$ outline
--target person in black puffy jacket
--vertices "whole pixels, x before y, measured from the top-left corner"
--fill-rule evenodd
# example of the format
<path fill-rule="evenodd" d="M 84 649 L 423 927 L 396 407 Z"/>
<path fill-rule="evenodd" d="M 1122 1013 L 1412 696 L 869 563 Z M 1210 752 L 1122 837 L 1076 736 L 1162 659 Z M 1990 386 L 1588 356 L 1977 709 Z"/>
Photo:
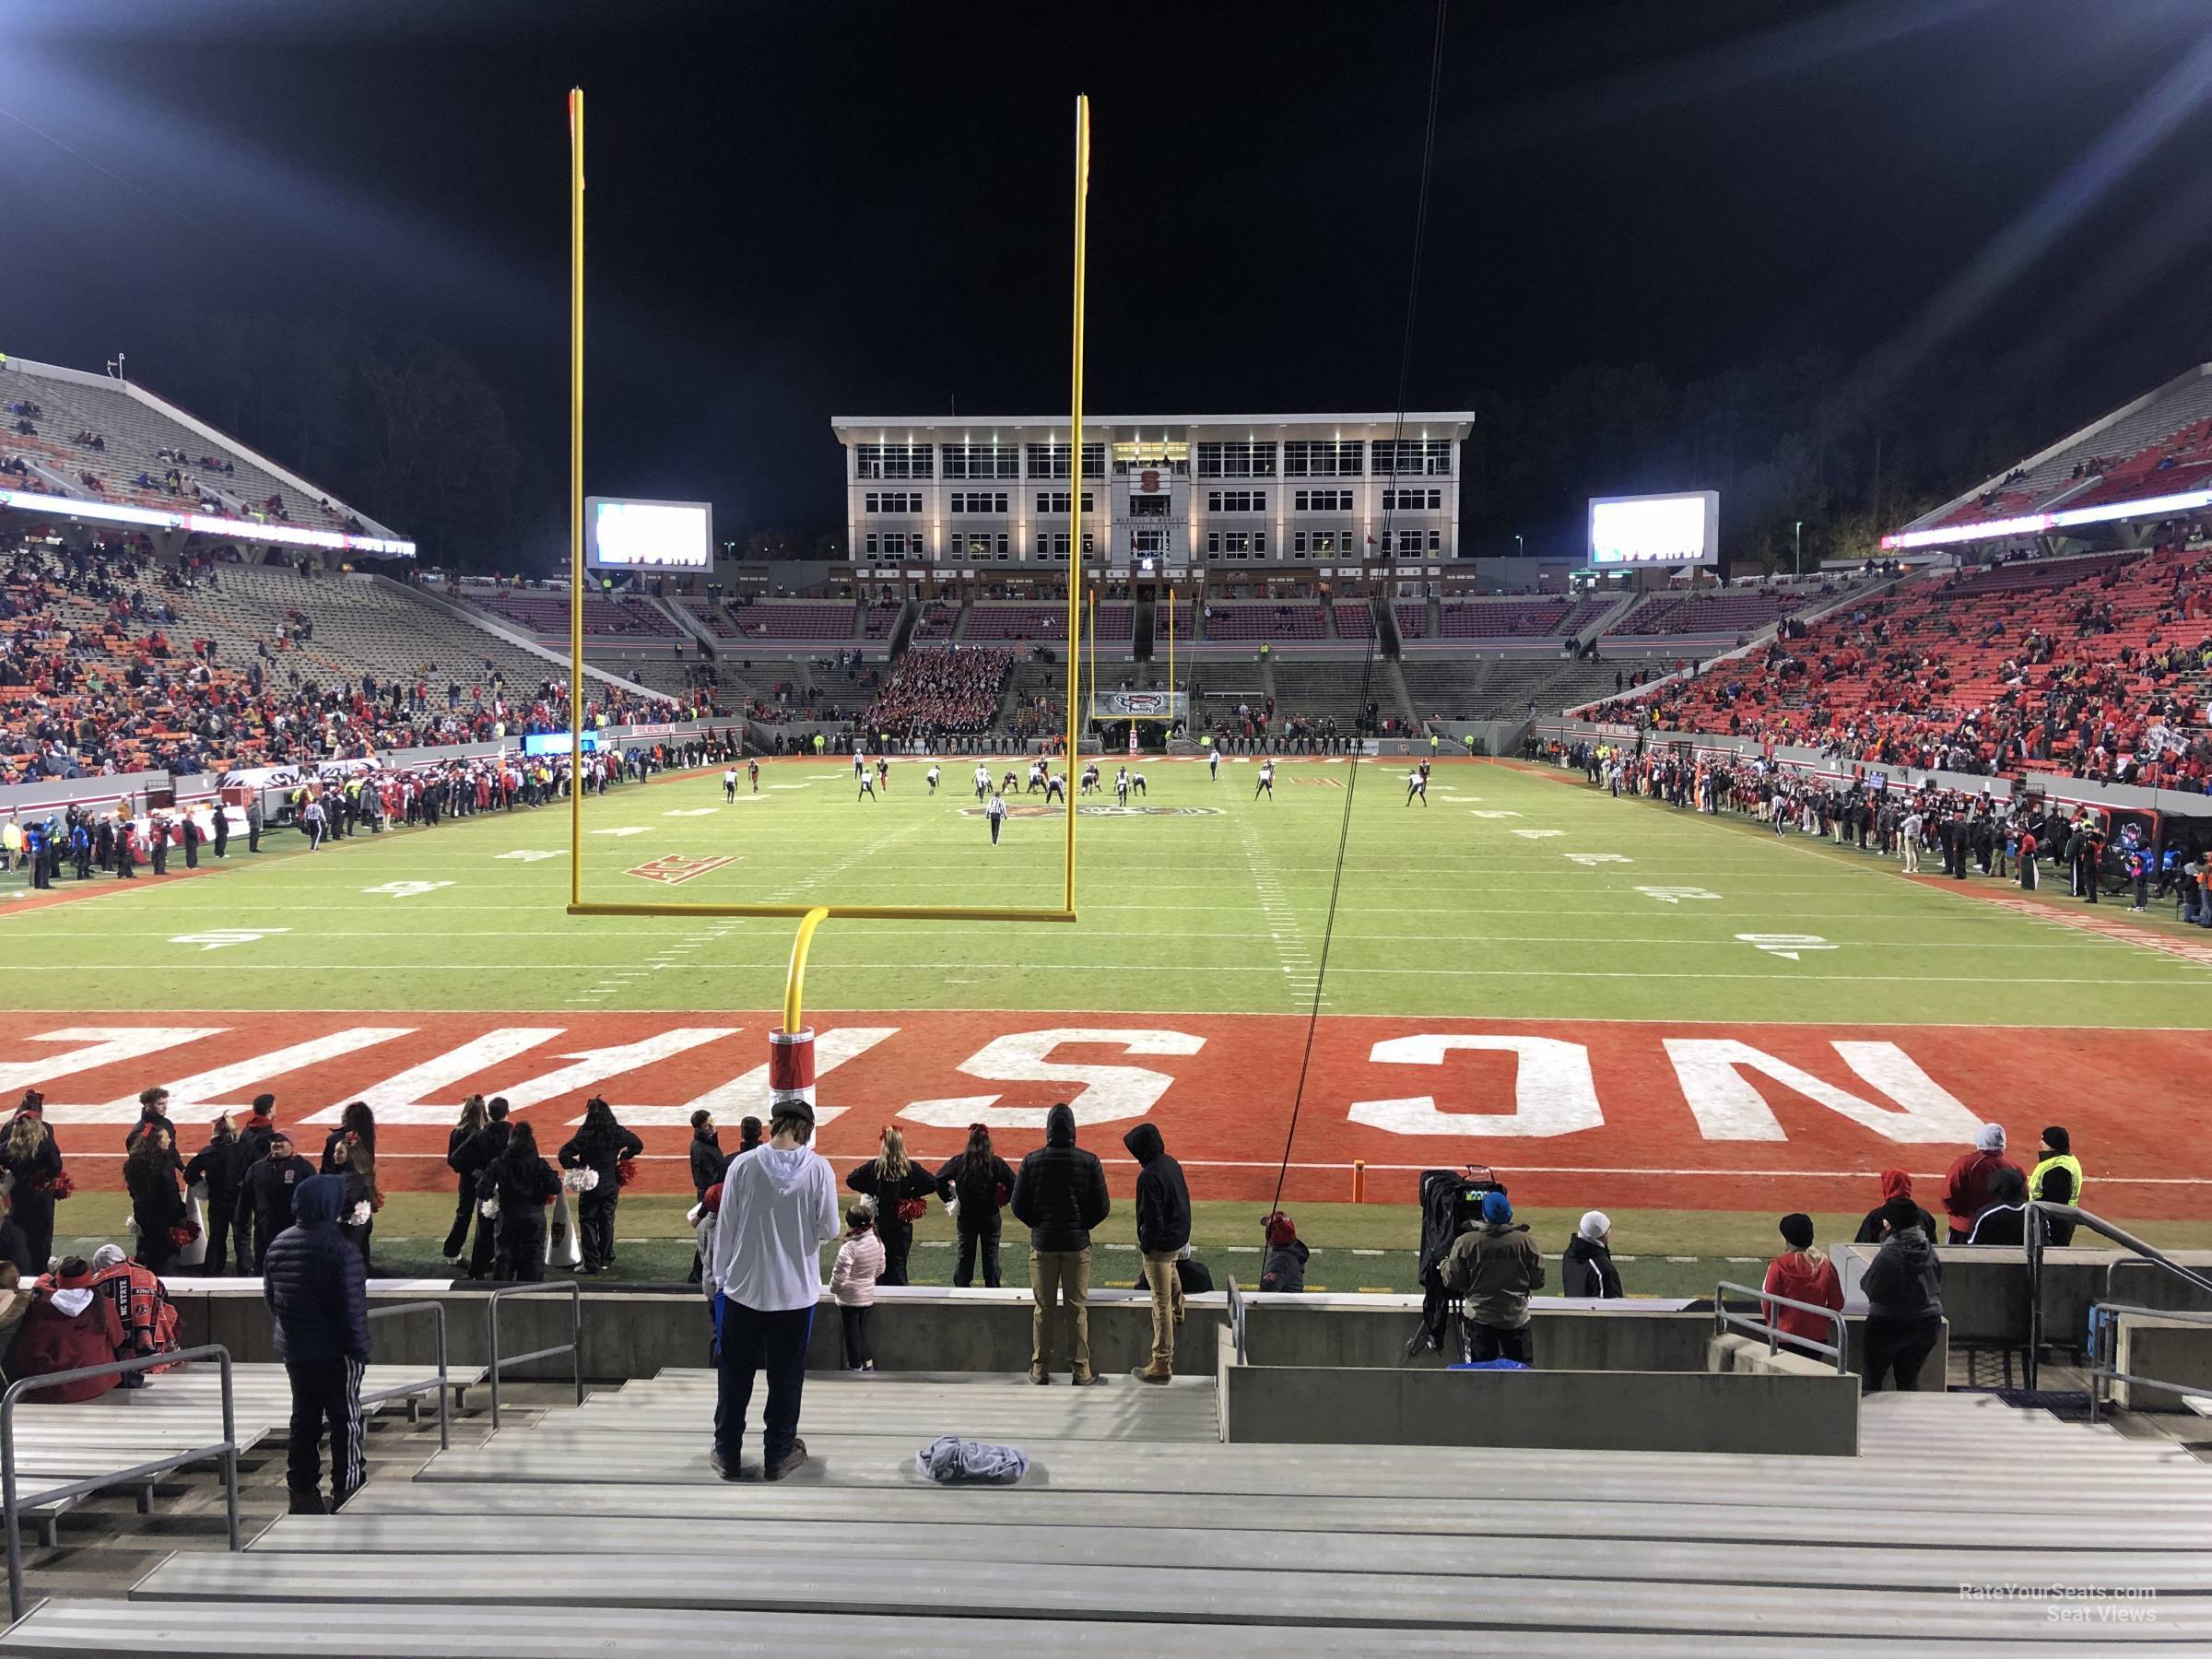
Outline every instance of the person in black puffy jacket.
<path fill-rule="evenodd" d="M 1610 1225 L 1608 1216 L 1594 1210 L 1582 1216 L 1575 1235 L 1569 1241 L 1562 1257 L 1561 1294 L 1569 1298 L 1618 1299 L 1624 1295 L 1619 1275 L 1609 1251 Z"/>
<path fill-rule="evenodd" d="M 217 1277 L 225 1274 L 231 1239 L 236 1238 L 236 1255 L 241 1272 L 251 1265 L 252 1212 L 241 1202 L 242 1183 L 248 1166 L 246 1147 L 227 1112 L 214 1120 L 210 1141 L 187 1163 L 183 1176 L 187 1189 L 203 1181 L 206 1185 L 206 1230 L 207 1241 L 201 1275 Z"/>
<path fill-rule="evenodd" d="M 292 1389 L 287 1480 L 292 1513 L 321 1513 L 319 1441 L 326 1424 L 331 1441 L 332 1490 L 329 1509 L 336 1511 L 366 1479 L 359 1388 L 371 1350 L 365 1307 L 366 1266 L 360 1253 L 336 1225 L 349 1196 L 344 1178 L 330 1174 L 301 1181 L 294 1193 L 294 1223 L 273 1240 L 264 1264 L 264 1295 L 275 1319 L 276 1339 Z"/>
<path fill-rule="evenodd" d="M 457 1265 L 465 1248 L 476 1205 L 474 1173 L 465 1162 L 465 1149 L 490 1121 L 483 1095 L 474 1092 L 465 1100 L 450 1134 L 446 1161 L 455 1179 L 456 1207 L 454 1217 L 441 1248 L 441 1257 L 450 1265 Z"/>
<path fill-rule="evenodd" d="M 1017 1219 L 1030 1229 L 1030 1268 L 1033 1300 L 1031 1381 L 1040 1384 L 1050 1382 L 1045 1333 L 1052 1312 L 1065 1297 L 1071 1326 L 1072 1380 L 1077 1386 L 1093 1383 L 1088 1324 L 1091 1230 L 1103 1222 L 1111 1212 L 1111 1201 L 1100 1159 L 1076 1145 L 1076 1122 L 1071 1107 L 1059 1101 L 1047 1112 L 1045 1146 L 1026 1155 L 1017 1174 L 1009 1206 Z"/>
<path fill-rule="evenodd" d="M 1148 1363 L 1132 1373 L 1140 1381 L 1165 1384 L 1172 1375 L 1175 1328 L 1185 1317 L 1182 1277 L 1178 1260 L 1191 1241 L 1191 1209 L 1187 1187 L 1178 1161 L 1165 1152 L 1163 1138 L 1156 1124 L 1139 1123 L 1124 1135 L 1124 1146 L 1140 1164 L 1135 1194 L 1136 1232 L 1152 1307 L 1152 1347 Z"/>
<path fill-rule="evenodd" d="M 584 1274 L 596 1274 L 613 1265 L 616 1214 L 619 1193 L 619 1165 L 642 1151 L 642 1140 L 618 1122 L 605 1099 L 594 1096 L 588 1102 L 582 1125 L 559 1151 L 559 1161 L 564 1169 L 592 1170 L 595 1184 L 578 1194 L 578 1223 Z"/>
<path fill-rule="evenodd" d="M 497 1199 L 497 1258 L 492 1276 L 507 1281 L 534 1282 L 542 1279 L 546 1247 L 546 1208 L 559 1194 L 559 1177 L 539 1154 L 533 1125 L 524 1121 L 513 1123 L 501 1153 L 486 1167 L 479 1180 L 479 1196 Z"/>
<path fill-rule="evenodd" d="M 1001 1210 L 1012 1193 L 1015 1172 L 994 1150 L 988 1127 L 980 1123 L 970 1125 L 967 1147 L 940 1167 L 935 1177 L 939 1196 L 949 1207 L 957 1201 L 958 1252 L 953 1284 L 962 1288 L 972 1285 L 978 1253 L 982 1256 L 986 1288 L 1001 1288 L 1000 1251 Z"/>
<path fill-rule="evenodd" d="M 171 1142 L 170 1132 L 165 1124 L 156 1125 L 141 1135 L 124 1160 L 124 1178 L 132 1204 L 132 1219 L 136 1237 L 135 1259 L 158 1275 L 165 1269 L 179 1248 L 172 1230 L 184 1224 L 189 1214 L 181 1184 L 181 1166 Z"/>

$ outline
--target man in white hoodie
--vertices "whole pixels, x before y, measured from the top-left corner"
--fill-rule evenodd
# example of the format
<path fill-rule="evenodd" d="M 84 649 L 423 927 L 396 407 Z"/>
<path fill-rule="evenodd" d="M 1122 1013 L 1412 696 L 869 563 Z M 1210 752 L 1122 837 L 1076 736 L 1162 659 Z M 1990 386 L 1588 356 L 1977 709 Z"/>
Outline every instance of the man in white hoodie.
<path fill-rule="evenodd" d="M 780 1480 L 806 1463 L 806 1446 L 796 1435 L 811 1324 L 822 1287 L 818 1251 L 840 1233 L 835 1176 L 827 1161 L 808 1147 L 814 1127 L 813 1109 L 804 1100 L 785 1099 L 771 1106 L 770 1141 L 732 1159 L 725 1172 L 707 1276 L 715 1307 L 719 1353 L 713 1463 L 722 1479 L 739 1479 L 740 1453 L 756 1371 L 768 1372 L 768 1392 L 764 1418 L 764 1479 Z"/>

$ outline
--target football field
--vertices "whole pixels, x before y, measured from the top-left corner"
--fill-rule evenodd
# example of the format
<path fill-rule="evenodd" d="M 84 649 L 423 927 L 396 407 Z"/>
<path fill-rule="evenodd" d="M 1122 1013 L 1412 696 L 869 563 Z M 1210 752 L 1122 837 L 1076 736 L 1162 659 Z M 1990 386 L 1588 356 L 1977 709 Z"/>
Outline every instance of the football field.
<path fill-rule="evenodd" d="M 2103 907 L 2086 929 L 2066 900 L 2023 906 L 2009 883 L 1905 878 L 1877 857 L 1587 789 L 1578 775 L 1485 761 L 1439 763 L 1425 806 L 1406 804 L 1405 763 L 1278 760 L 1274 797 L 1255 796 L 1256 761 L 1145 760 L 1146 796 L 1080 800 L 1076 924 L 830 920 L 815 940 L 806 1006 L 818 1036 L 823 1150 L 848 1168 L 896 1121 L 922 1159 L 950 1157 L 971 1121 L 990 1122 L 1009 1157 L 1035 1144 L 1045 1104 L 1069 1099 L 1120 1191 L 1134 1177 L 1119 1137 L 1139 1117 L 1158 1122 L 1200 1198 L 1249 1205 L 1270 1197 L 1304 1075 L 1285 1200 L 1307 1205 L 1348 1199 L 1357 1160 L 1371 1203 L 1405 1203 L 1422 1167 L 1489 1163 L 1529 1206 L 1706 1212 L 1859 1211 L 1887 1166 L 1934 1182 L 1983 1119 L 2002 1121 L 2027 1155 L 2042 1124 L 2066 1123 L 2091 1174 L 2092 1206 L 2122 1218 L 2193 1223 L 2212 1213 L 2212 1158 L 2199 1126 L 2212 971 L 2196 933 Z M 106 1159 L 105 1135 L 65 1126 L 126 1123 L 146 1083 L 167 1083 L 187 1125 L 272 1088 L 287 1123 L 325 1124 L 356 1097 L 376 1107 L 387 1186 L 442 1188 L 443 1130 L 465 1092 L 503 1093 L 548 1134 L 599 1091 L 649 1140 L 648 1191 L 684 1191 L 688 1114 L 703 1104 L 726 1125 L 758 1106 L 794 924 L 780 920 L 566 916 L 568 813 L 564 804 L 350 839 L 309 854 L 289 833 L 190 876 L 27 895 L 12 876 L 0 906 L 0 1089 L 42 1088 L 67 1150 Z M 1063 809 L 1020 794 L 995 848 L 971 786 L 973 759 L 948 759 L 934 797 L 916 761 L 896 761 L 883 799 L 856 801 L 850 766 L 834 759 L 766 762 L 759 789 L 725 805 L 719 771 L 621 785 L 584 806 L 589 898 L 1056 905 Z M 1342 880 L 1310 1055 L 1307 1040 L 1347 801 Z"/>

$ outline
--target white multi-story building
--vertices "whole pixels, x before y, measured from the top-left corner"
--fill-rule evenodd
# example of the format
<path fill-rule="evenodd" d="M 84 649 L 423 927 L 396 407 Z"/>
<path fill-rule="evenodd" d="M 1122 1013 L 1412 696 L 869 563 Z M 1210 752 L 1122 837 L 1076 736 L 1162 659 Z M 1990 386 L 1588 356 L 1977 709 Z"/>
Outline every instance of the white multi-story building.
<path fill-rule="evenodd" d="M 1327 564 L 1347 559 L 1457 557 L 1459 447 L 1473 426 L 1470 412 L 1086 418 L 1079 481 L 1076 478 L 1066 418 L 937 419 L 833 418 L 847 456 L 849 557 L 855 566 L 957 568 L 1032 572 L 1068 569 L 1074 552 L 1097 570 L 1177 572 L 1206 568 Z M 1080 486 L 1080 547 L 1071 548 L 1070 494 Z"/>

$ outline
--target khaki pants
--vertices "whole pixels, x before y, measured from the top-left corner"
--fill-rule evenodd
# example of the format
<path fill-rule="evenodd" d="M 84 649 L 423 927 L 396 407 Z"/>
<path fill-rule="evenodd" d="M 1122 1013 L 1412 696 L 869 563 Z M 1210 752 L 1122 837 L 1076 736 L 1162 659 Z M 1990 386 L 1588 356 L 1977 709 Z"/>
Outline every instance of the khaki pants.
<path fill-rule="evenodd" d="M 1065 1301 L 1072 1327 L 1072 1372 L 1077 1381 L 1088 1381 L 1092 1372 L 1087 1312 L 1090 1273 L 1090 1250 L 1074 1252 L 1032 1252 L 1030 1260 L 1033 1300 L 1031 1371 L 1040 1374 L 1048 1371 L 1046 1328 L 1051 1312 Z"/>
<path fill-rule="evenodd" d="M 1184 1318 L 1184 1299 L 1175 1253 L 1158 1255 L 1146 1253 L 1144 1258 L 1151 1301 L 1152 1347 L 1147 1369 L 1155 1375 L 1165 1375 L 1172 1372 L 1176 1325 Z"/>

